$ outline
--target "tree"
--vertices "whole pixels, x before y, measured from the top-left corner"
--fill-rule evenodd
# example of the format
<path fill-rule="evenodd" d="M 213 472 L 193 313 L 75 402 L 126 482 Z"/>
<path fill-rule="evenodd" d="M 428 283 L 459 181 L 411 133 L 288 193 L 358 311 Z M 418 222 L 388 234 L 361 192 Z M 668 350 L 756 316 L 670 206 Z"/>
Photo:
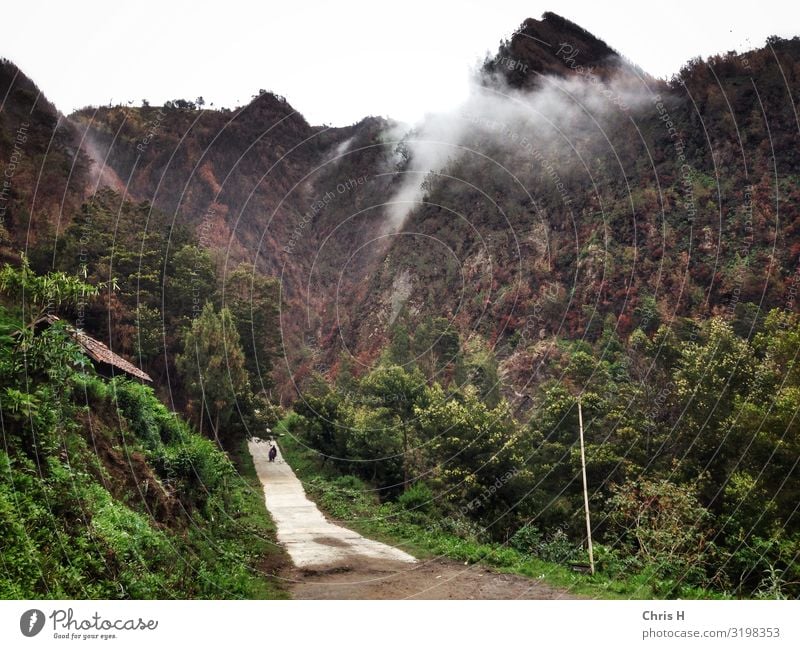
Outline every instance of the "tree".
<path fill-rule="evenodd" d="M 441 372 L 448 366 L 457 362 L 460 351 L 460 343 L 459 334 L 447 319 L 439 317 L 429 317 L 424 320 L 416 330 L 413 340 L 413 350 L 415 358 L 426 374 L 429 381 L 434 381 Z"/>
<path fill-rule="evenodd" d="M 414 409 L 424 394 L 425 381 L 419 369 L 409 372 L 398 366 L 379 367 L 362 379 L 360 386 L 362 393 L 379 409 L 386 410 L 388 417 L 383 418 L 384 422 L 391 419 L 390 428 L 399 431 L 402 441 L 403 465 L 403 485 L 405 490 L 409 485 L 409 461 L 411 422 L 414 415 Z"/>
<path fill-rule="evenodd" d="M 228 309 L 222 309 L 218 314 L 211 303 L 206 303 L 200 316 L 194 320 L 184 339 L 184 352 L 177 357 L 176 364 L 183 377 L 201 433 L 206 420 L 211 424 L 214 438 L 221 444 L 220 427 L 228 427 L 234 410 L 243 396 L 248 394 L 250 389 L 244 356 L 233 317 Z"/>
<path fill-rule="evenodd" d="M 348 458 L 359 461 L 353 467 L 364 477 L 380 488 L 396 491 L 401 484 L 404 491 L 408 483 L 406 453 L 403 444 L 407 442 L 404 424 L 390 408 L 382 407 L 363 407 L 355 410 L 352 420 L 352 426 L 348 432 L 346 446 Z"/>
<path fill-rule="evenodd" d="M 194 110 L 196 107 L 195 103 L 182 98 L 178 98 L 170 101 L 165 102 L 164 107 L 167 108 L 174 108 L 188 110 Z"/>
<path fill-rule="evenodd" d="M 148 363 L 164 351 L 164 324 L 163 319 L 159 311 L 144 304 L 140 304 L 136 311 L 136 354 L 142 364 Z"/>
<path fill-rule="evenodd" d="M 702 576 L 702 568 L 707 556 L 710 533 L 709 514 L 700 504 L 693 489 L 686 485 L 678 485 L 666 480 L 643 480 L 628 482 L 615 488 L 610 502 L 611 510 L 611 520 L 621 533 L 621 539 L 642 562 L 644 567 L 653 568 L 659 576 L 691 581 Z"/>
<path fill-rule="evenodd" d="M 277 280 L 255 272 L 253 266 L 242 263 L 228 277 L 223 288 L 224 306 L 230 309 L 235 321 L 245 355 L 245 361 L 252 385 L 264 391 L 269 391 L 273 385 L 272 372 L 275 358 L 280 348 L 280 286 Z"/>
<path fill-rule="evenodd" d="M 467 357 L 465 364 L 468 382 L 477 388 L 484 402 L 491 408 L 497 407 L 501 399 L 500 390 L 500 381 L 498 373 L 498 365 L 494 354 L 490 348 L 482 346 L 476 346 Z"/>
<path fill-rule="evenodd" d="M 754 340 L 754 347 L 767 358 L 767 363 L 773 366 L 784 387 L 800 387 L 800 320 L 796 314 L 776 309 L 772 309 L 765 319 L 763 332 L 757 334 Z"/>
<path fill-rule="evenodd" d="M 198 262 L 198 278 L 193 287 L 190 274 L 195 260 L 181 250 L 191 239 L 187 228 L 173 225 L 172 218 L 145 202 L 136 204 L 124 200 L 112 190 L 102 188 L 87 201 L 56 242 L 56 266 L 99 287 L 112 276 L 115 287 L 113 295 L 101 290 L 100 297 L 79 314 L 88 333 L 107 338 L 114 349 L 140 358 L 148 372 L 156 378 L 163 372 L 163 364 L 155 361 L 163 359 L 168 368 L 174 363 L 174 355 L 180 350 L 179 333 L 200 310 L 208 298 L 208 284 L 213 294 L 215 280 L 204 277 L 205 261 Z M 177 277 L 184 277 L 186 299 L 173 299 L 179 292 Z M 41 263 L 46 268 L 52 262 L 52 258 Z M 177 259 L 166 255 L 180 253 Z"/>
<path fill-rule="evenodd" d="M 335 381 L 335 386 L 338 391 L 346 397 L 355 394 L 358 389 L 358 383 L 355 374 L 355 367 L 352 356 L 346 351 L 341 351 L 339 356 Z"/>
<path fill-rule="evenodd" d="M 516 477 L 524 462 L 523 454 L 519 452 L 519 438 L 507 402 L 501 402 L 494 410 L 485 406 L 474 386 L 468 386 L 459 399 L 450 397 L 436 384 L 427 390 L 427 405 L 415 408 L 422 443 L 432 465 L 430 483 L 442 494 L 444 499 L 468 515 L 494 522 L 498 517 L 509 513 L 511 507 L 517 504 L 519 494 L 515 492 Z"/>
<path fill-rule="evenodd" d="M 725 466 L 736 459 L 739 451 L 728 437 L 727 419 L 733 414 L 740 399 L 760 399 L 759 393 L 768 387 L 756 385 L 757 367 L 755 355 L 747 341 L 737 337 L 731 326 L 720 318 L 715 318 L 706 323 L 703 342 L 684 344 L 681 348 L 681 356 L 674 380 L 676 397 L 683 411 L 682 419 L 677 427 L 676 448 L 687 478 L 697 477 L 701 472 L 708 472 L 710 482 L 703 491 L 712 499 L 727 475 Z"/>
<path fill-rule="evenodd" d="M 386 363 L 390 365 L 398 365 L 403 367 L 413 365 L 414 360 L 411 351 L 411 343 L 407 326 L 401 318 L 398 318 L 392 326 L 390 330 L 390 342 L 384 354 Z"/>
<path fill-rule="evenodd" d="M 348 406 L 337 393 L 328 389 L 322 389 L 315 391 L 310 391 L 294 404 L 294 411 L 301 417 L 304 424 L 302 428 L 302 435 L 303 441 L 320 454 L 323 466 L 329 459 L 333 458 L 334 462 L 341 463 L 347 455 L 347 437 L 352 418 L 352 413 Z"/>
<path fill-rule="evenodd" d="M 167 266 L 167 275 L 165 279 L 165 309 L 178 318 L 195 318 L 202 305 L 214 300 L 216 291 L 216 270 L 214 262 L 207 250 L 191 244 L 186 244 L 181 247 L 169 258 Z"/>
<path fill-rule="evenodd" d="M 661 319 L 657 302 L 654 296 L 650 295 L 643 295 L 640 300 L 638 306 L 635 307 L 634 314 L 635 323 L 640 329 L 649 334 L 655 332 L 661 324 Z"/>

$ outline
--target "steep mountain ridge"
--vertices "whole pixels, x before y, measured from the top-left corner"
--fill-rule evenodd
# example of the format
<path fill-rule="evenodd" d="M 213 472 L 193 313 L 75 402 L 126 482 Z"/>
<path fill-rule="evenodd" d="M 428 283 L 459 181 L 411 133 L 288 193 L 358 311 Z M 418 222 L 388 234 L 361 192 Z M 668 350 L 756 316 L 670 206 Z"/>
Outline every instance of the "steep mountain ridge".
<path fill-rule="evenodd" d="M 759 51 L 691 61 L 672 84 L 651 80 L 619 61 L 610 65 L 607 51 L 599 50 L 606 65 L 601 76 L 587 69 L 539 78 L 532 89 L 517 90 L 491 74 L 485 90 L 450 118 L 467 127 L 440 131 L 447 153 L 439 170 L 426 178 L 419 204 L 412 209 L 377 273 L 347 316 L 348 322 L 330 322 L 329 330 L 340 330 L 348 348 L 362 351 L 365 361 L 374 360 L 390 339 L 400 283 L 408 300 L 409 326 L 418 326 L 425 312 L 451 320 L 465 340 L 474 338 L 490 346 L 502 358 L 509 396 L 518 395 L 526 402 L 554 338 L 595 340 L 606 326 L 625 337 L 637 327 L 654 328 L 660 323 L 722 314 L 742 330 L 753 330 L 757 313 L 779 305 L 797 309 L 791 297 L 797 261 L 797 126 L 794 91 L 798 74 L 798 42 L 776 39 Z"/>
<path fill-rule="evenodd" d="M 0 63 L 0 154 L 3 166 L 3 175 L 0 181 L 0 243 L 4 244 L 1 251 L 4 256 L 13 255 L 9 249 L 22 250 L 35 246 L 38 241 L 49 239 L 64 218 L 68 219 L 89 193 L 90 173 L 90 160 L 80 147 L 74 125 L 63 118 L 32 81 L 12 62 L 2 59 Z"/>
<path fill-rule="evenodd" d="M 53 197 L 24 195 L 33 178 L 24 177 L 9 228 L 21 245 L 26 201 L 34 203 L 45 224 L 31 229 L 34 237 L 53 236 L 96 183 L 110 185 L 132 201 L 146 201 L 195 233 L 224 269 L 244 260 L 282 281 L 285 360 L 278 372 L 285 400 L 295 398 L 295 383 L 315 372 L 336 373 L 336 359 L 343 350 L 366 370 L 386 346 L 398 317 L 414 328 L 427 316 L 447 317 L 465 340 L 476 338 L 504 358 L 509 394 L 525 390 L 514 378 L 537 357 L 536 346 L 550 336 L 595 338 L 610 316 L 622 336 L 644 323 L 730 311 L 735 320 L 752 304 L 764 307 L 785 303 L 798 253 L 792 238 L 796 231 L 797 121 L 792 90 L 797 81 L 798 42 L 775 39 L 761 50 L 691 61 L 670 84 L 651 79 L 621 59 L 609 45 L 564 18 L 548 12 L 541 20 L 527 19 L 481 70 L 481 84 L 470 99 L 453 113 L 430 118 L 409 131 L 374 117 L 345 128 L 312 127 L 283 98 L 263 91 L 240 110 L 199 110 L 192 102 L 174 101 L 164 107 L 103 107 L 78 111 L 65 122 L 46 101 L 34 120 L 43 142 L 50 128 L 56 135 L 44 169 L 73 168 L 66 191 L 53 182 L 40 183 Z M 16 120 L 36 89 L 7 62 L 4 66 L 5 122 Z"/>
<path fill-rule="evenodd" d="M 496 55 L 485 62 L 484 71 L 500 75 L 508 86 L 518 89 L 522 88 L 533 89 L 542 76 L 554 75 L 564 77 L 589 71 L 607 77 L 620 67 L 621 63 L 618 53 L 602 41 L 581 27 L 552 12 L 545 12 L 540 20 L 527 18 L 509 39 L 502 42 Z"/>

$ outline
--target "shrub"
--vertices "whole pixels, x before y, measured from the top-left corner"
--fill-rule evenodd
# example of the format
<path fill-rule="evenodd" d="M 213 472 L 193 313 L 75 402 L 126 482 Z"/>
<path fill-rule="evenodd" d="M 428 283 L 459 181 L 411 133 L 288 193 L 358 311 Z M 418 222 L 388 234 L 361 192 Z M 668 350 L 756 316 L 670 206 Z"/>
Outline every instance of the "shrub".
<path fill-rule="evenodd" d="M 509 542 L 512 547 L 522 552 L 530 554 L 537 555 L 540 548 L 544 541 L 542 534 L 535 526 L 527 525 L 518 530 L 511 538 Z"/>
<path fill-rule="evenodd" d="M 397 503 L 406 510 L 416 512 L 422 514 L 428 514 L 433 510 L 434 500 L 434 495 L 430 488 L 423 482 L 417 482 L 397 498 Z"/>
<path fill-rule="evenodd" d="M 148 449 L 153 450 L 159 447 L 161 443 L 160 428 L 156 416 L 156 411 L 161 404 L 155 399 L 151 389 L 127 379 L 114 379 L 112 386 L 116 403 L 122 415 L 128 422 L 133 433 L 144 442 Z"/>
<path fill-rule="evenodd" d="M 76 373 L 73 377 L 72 381 L 74 388 L 75 397 L 77 401 L 86 401 L 88 404 L 103 401 L 108 397 L 108 384 L 102 379 L 95 375 L 87 373 Z"/>
<path fill-rule="evenodd" d="M 217 449 L 211 441 L 196 435 L 189 435 L 182 441 L 174 445 L 165 447 L 160 453 L 154 456 L 153 461 L 159 475 L 172 483 L 176 490 L 184 494 L 198 506 L 206 502 L 208 494 L 219 488 L 226 478 L 234 475 L 234 468 L 226 456 Z"/>
<path fill-rule="evenodd" d="M 535 556 L 545 561 L 559 563 L 567 563 L 575 560 L 581 555 L 581 548 L 571 540 L 561 528 L 557 528 L 546 537 L 535 526 L 525 526 L 516 532 L 511 538 L 510 543 L 515 549 Z"/>
<path fill-rule="evenodd" d="M 703 575 L 702 565 L 709 550 L 709 513 L 698 501 L 691 486 L 675 484 L 665 479 L 656 481 L 630 481 L 613 489 L 610 518 L 612 523 L 620 532 L 622 540 L 633 554 L 646 565 L 652 567 L 655 575 L 663 579 L 676 578 L 692 583 Z"/>
<path fill-rule="evenodd" d="M 343 475 L 333 480 L 334 486 L 344 491 L 350 491 L 363 492 L 366 488 L 364 482 L 357 477 L 352 475 Z"/>

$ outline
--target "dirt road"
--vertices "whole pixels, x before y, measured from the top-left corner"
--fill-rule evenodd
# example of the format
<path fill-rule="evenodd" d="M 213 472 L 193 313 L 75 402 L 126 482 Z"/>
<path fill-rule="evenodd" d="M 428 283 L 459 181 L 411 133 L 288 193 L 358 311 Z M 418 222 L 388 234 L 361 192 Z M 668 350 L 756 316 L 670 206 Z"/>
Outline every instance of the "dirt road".
<path fill-rule="evenodd" d="M 297 599 L 561 599 L 573 597 L 570 593 L 550 586 L 541 581 L 512 575 L 497 574 L 477 565 L 467 566 L 443 559 L 420 561 L 402 550 L 364 537 L 357 533 L 328 521 L 312 501 L 308 499 L 300 482 L 279 452 L 275 462 L 268 461 L 269 443 L 254 439 L 249 442 L 249 449 L 264 490 L 266 505 L 276 524 L 278 541 L 285 547 L 295 566 L 282 576 L 289 581 L 291 594 Z"/>

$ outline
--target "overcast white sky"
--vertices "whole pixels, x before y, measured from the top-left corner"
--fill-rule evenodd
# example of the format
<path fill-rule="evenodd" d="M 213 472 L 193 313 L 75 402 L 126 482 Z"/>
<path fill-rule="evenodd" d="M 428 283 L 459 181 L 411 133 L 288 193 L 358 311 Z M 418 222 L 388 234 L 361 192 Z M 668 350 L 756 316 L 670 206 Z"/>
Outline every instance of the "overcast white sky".
<path fill-rule="evenodd" d="M 0 0 L 3 31 L 0 54 L 18 64 L 64 113 L 91 104 L 147 99 L 154 104 L 178 97 L 193 99 L 199 95 L 221 107 L 243 104 L 261 87 L 281 94 L 313 124 L 348 125 L 371 113 L 412 122 L 427 112 L 451 107 L 466 94 L 468 71 L 526 18 L 551 10 L 583 26 L 655 76 L 669 76 L 693 56 L 761 46 L 768 35 L 794 36 L 800 34 L 800 1 L 719 2 L 690 1 L 648 2 L 640 0 L 609 3 L 598 0 L 467 0 L 325 1 L 246 2 L 238 0 L 181 2 L 142 0 L 116 3 L 105 0 L 57 2 Z"/>

